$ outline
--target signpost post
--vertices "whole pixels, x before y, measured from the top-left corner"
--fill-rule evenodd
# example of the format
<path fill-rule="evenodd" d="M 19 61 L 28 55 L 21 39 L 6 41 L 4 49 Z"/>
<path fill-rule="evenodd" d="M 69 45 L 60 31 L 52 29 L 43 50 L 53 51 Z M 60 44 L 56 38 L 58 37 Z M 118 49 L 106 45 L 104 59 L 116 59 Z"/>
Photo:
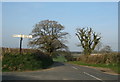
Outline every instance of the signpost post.
<path fill-rule="evenodd" d="M 22 52 L 22 42 L 23 38 L 32 38 L 32 35 L 24 35 L 20 34 L 22 35 L 13 35 L 13 37 L 20 37 L 20 55 Z"/>

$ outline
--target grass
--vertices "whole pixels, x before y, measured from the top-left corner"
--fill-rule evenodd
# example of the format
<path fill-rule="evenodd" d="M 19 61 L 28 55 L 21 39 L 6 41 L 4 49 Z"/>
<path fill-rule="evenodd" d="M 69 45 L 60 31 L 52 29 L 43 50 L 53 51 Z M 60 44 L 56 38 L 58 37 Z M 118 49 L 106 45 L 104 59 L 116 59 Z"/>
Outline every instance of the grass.
<path fill-rule="evenodd" d="M 53 61 L 60 62 L 66 62 L 67 61 L 65 57 L 63 56 L 58 56 L 55 58 L 53 58 Z"/>
<path fill-rule="evenodd" d="M 80 65 L 89 66 L 97 67 L 108 68 L 112 69 L 113 71 L 119 74 L 120 74 L 120 64 L 107 64 L 109 65 L 103 64 L 90 64 L 79 61 L 69 61 L 68 63 Z"/>

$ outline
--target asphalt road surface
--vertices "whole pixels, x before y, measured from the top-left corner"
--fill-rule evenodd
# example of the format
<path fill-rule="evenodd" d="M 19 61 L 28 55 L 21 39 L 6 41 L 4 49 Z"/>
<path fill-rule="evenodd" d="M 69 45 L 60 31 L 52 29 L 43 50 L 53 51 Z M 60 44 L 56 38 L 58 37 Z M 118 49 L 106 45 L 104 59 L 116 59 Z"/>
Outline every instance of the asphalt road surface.
<path fill-rule="evenodd" d="M 2 80 L 97 80 L 101 82 L 105 82 L 107 80 L 111 80 L 109 81 L 117 80 L 114 82 L 119 82 L 117 81 L 118 79 L 118 75 L 114 75 L 106 74 L 98 70 L 86 67 L 75 65 L 63 63 L 59 63 L 57 62 L 53 64 L 53 66 L 48 69 L 41 70 L 35 71 L 19 72 L 3 72 L 2 75 Z"/>

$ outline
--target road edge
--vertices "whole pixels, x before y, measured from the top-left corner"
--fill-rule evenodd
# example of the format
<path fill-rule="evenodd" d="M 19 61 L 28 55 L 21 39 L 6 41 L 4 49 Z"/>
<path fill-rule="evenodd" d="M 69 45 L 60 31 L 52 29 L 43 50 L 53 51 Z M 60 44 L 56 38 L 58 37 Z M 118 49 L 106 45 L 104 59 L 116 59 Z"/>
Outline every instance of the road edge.
<path fill-rule="evenodd" d="M 68 64 L 73 64 L 74 65 L 86 67 L 95 69 L 100 71 L 106 74 L 115 75 L 120 75 L 120 74 L 119 74 L 108 68 L 98 67 L 88 66 L 75 64 L 67 62 L 64 62 Z"/>

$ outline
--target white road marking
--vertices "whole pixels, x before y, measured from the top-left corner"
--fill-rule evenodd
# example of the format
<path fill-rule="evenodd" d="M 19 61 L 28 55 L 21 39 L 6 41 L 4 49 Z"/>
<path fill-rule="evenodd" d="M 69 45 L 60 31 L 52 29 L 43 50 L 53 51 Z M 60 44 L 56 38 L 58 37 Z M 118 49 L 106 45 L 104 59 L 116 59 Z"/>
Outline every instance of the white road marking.
<path fill-rule="evenodd" d="M 102 81 L 102 79 L 96 77 L 86 72 L 83 73 L 87 75 L 88 75 L 94 78 L 103 82 L 105 81 Z"/>
<path fill-rule="evenodd" d="M 73 66 L 71 67 L 77 70 L 77 68 Z"/>

